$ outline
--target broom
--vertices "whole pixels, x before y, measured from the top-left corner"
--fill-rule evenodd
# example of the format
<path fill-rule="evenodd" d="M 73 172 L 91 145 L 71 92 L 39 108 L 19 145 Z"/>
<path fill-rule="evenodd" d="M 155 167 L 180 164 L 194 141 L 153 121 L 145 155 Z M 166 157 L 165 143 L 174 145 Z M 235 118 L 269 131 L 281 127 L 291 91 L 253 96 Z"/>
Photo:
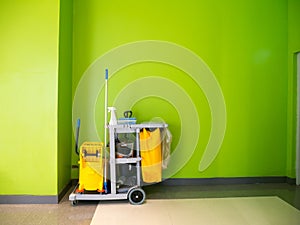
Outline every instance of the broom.
<path fill-rule="evenodd" d="M 78 148 L 79 137 L 80 123 L 80 119 L 77 119 L 76 134 L 75 147 L 75 151 L 77 155 L 79 155 Z"/>

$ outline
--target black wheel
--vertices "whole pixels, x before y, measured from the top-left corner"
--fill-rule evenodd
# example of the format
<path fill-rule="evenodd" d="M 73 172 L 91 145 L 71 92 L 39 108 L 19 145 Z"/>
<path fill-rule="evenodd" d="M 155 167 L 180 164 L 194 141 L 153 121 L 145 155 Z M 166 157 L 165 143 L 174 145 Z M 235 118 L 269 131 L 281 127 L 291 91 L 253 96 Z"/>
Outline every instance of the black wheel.
<path fill-rule="evenodd" d="M 78 202 L 77 200 L 73 200 L 72 202 L 71 200 L 71 205 L 74 206 L 75 206 L 79 203 Z"/>
<path fill-rule="evenodd" d="M 144 191 L 140 188 L 136 188 L 131 190 L 128 196 L 129 202 L 134 205 L 139 205 L 143 203 L 145 199 L 146 195 Z"/>

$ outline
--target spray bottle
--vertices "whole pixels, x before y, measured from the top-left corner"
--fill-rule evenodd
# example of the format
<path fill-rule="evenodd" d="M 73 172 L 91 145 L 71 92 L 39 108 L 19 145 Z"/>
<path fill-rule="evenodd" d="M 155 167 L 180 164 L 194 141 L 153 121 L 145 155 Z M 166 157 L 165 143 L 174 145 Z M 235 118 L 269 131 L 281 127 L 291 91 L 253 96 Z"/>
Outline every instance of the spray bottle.
<path fill-rule="evenodd" d="M 111 114 L 109 125 L 117 125 L 116 109 L 115 107 L 108 107 L 108 112 L 112 113 Z"/>

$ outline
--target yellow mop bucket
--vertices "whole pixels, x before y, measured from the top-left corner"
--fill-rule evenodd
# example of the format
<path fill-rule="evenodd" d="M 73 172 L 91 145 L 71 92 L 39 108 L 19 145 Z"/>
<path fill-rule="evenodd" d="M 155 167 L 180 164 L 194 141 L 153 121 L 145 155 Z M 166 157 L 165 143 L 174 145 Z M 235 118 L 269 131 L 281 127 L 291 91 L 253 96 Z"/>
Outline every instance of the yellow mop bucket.
<path fill-rule="evenodd" d="M 162 163 L 161 142 L 160 129 L 158 128 L 152 132 L 148 131 L 144 128 L 142 132 L 140 134 L 140 145 L 141 155 L 142 161 L 141 159 L 142 175 L 143 181 L 147 183 L 157 182 L 161 182 L 162 178 Z"/>
<path fill-rule="evenodd" d="M 78 192 L 83 192 L 84 190 L 93 191 L 103 192 L 103 164 L 102 159 L 103 147 L 103 143 L 101 142 L 85 142 L 81 145 L 80 150 L 79 173 L 79 187 L 77 191 Z"/>

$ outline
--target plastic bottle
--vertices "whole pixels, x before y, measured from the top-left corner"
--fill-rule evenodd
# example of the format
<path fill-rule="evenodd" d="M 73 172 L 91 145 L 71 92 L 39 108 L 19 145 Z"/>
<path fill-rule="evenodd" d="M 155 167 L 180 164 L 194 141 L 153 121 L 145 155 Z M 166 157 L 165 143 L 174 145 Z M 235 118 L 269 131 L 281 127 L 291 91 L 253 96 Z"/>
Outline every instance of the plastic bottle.
<path fill-rule="evenodd" d="M 115 107 L 114 107 L 108 107 L 108 110 L 111 114 L 109 125 L 117 125 L 116 109 Z"/>

